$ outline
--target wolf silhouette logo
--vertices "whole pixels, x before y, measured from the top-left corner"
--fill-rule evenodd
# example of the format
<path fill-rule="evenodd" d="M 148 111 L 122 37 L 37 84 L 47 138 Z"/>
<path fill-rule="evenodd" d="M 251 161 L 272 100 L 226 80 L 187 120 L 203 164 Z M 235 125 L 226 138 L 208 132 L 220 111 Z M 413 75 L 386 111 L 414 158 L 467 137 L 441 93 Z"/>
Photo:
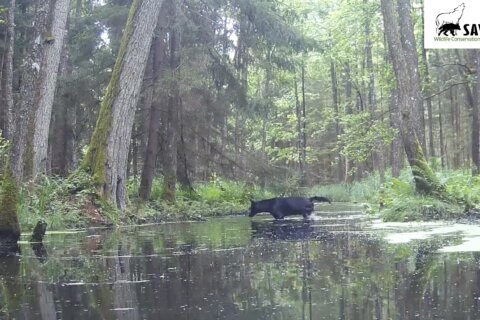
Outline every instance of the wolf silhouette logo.
<path fill-rule="evenodd" d="M 437 31 L 439 36 L 442 34 L 448 36 L 449 31 L 452 36 L 456 36 L 456 30 L 460 30 L 459 22 L 463 14 L 465 8 L 465 4 L 463 2 L 452 11 L 446 13 L 442 13 L 437 16 L 436 21 Z"/>

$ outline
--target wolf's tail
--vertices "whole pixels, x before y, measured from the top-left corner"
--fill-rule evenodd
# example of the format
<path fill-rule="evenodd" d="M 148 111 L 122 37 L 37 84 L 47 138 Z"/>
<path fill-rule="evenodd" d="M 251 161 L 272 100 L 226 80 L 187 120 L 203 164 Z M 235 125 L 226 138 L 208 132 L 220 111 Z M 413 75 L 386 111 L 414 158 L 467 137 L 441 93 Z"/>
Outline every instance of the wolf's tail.
<path fill-rule="evenodd" d="M 315 197 L 310 197 L 309 200 L 313 202 L 314 201 L 323 202 L 327 202 L 331 204 L 331 200 L 325 197 L 319 196 L 313 196 Z"/>

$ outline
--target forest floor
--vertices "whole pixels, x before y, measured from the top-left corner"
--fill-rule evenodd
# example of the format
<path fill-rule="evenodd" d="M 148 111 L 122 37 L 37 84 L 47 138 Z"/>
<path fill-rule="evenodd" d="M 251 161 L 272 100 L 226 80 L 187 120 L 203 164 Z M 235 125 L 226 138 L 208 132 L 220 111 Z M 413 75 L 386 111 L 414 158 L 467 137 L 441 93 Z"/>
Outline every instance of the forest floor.
<path fill-rule="evenodd" d="M 78 182 L 67 179 L 45 178 L 41 181 L 23 188 L 20 196 L 19 217 L 22 230 L 31 230 L 39 219 L 46 220 L 50 230 L 87 227 L 94 225 L 109 225 L 196 220 L 201 221 L 209 217 L 245 214 L 249 209 L 251 199 L 258 200 L 283 195 L 326 196 L 335 202 L 363 203 L 367 213 L 377 213 L 386 221 L 415 221 L 465 219 L 474 220 L 480 217 L 478 208 L 475 204 L 480 203 L 480 179 L 465 171 L 445 171 L 436 173 L 449 193 L 460 199 L 465 199 L 464 203 L 453 203 L 415 194 L 410 174 L 406 171 L 398 178 L 386 176 L 384 182 L 375 174 L 359 182 L 347 184 L 320 185 L 309 188 L 284 187 L 280 190 L 265 190 L 256 185 L 217 178 L 211 181 L 194 185 L 195 192 L 176 190 L 176 203 L 166 203 L 162 197 L 162 181 L 158 180 L 154 182 L 150 202 L 142 203 L 138 197 L 138 181 L 132 181 L 128 186 L 130 203 L 126 212 L 121 214 L 111 206 L 96 200 L 91 189 L 85 188 L 78 192 Z"/>

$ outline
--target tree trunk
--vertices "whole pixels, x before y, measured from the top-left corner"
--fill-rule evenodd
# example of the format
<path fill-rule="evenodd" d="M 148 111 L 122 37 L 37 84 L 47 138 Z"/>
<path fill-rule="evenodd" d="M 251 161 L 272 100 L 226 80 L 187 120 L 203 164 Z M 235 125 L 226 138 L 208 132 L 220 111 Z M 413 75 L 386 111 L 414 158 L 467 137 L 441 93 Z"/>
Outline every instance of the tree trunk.
<path fill-rule="evenodd" d="M 5 103 L 5 114 L 4 135 L 7 139 L 11 140 L 13 131 L 13 112 L 14 108 L 13 89 L 13 57 L 14 53 L 15 31 L 15 12 L 16 0 L 10 0 L 10 5 L 8 13 L 7 40 L 8 39 L 4 65 L 5 75 L 3 79 L 3 95 Z"/>
<path fill-rule="evenodd" d="M 164 176 L 163 191 L 163 199 L 168 202 L 173 203 L 175 202 L 176 187 L 177 179 L 177 156 L 178 134 L 179 98 L 179 93 L 178 76 L 177 72 L 180 65 L 179 57 L 177 52 L 179 42 L 177 38 L 179 33 L 171 29 L 170 38 L 170 61 L 171 83 L 167 108 L 166 135 L 163 158 L 163 172 Z"/>
<path fill-rule="evenodd" d="M 303 158 L 302 145 L 302 116 L 300 107 L 300 103 L 298 93 L 298 86 L 297 79 L 294 79 L 294 84 L 295 106 L 295 113 L 297 121 L 297 133 L 298 139 L 297 143 L 299 170 L 299 174 L 302 178 L 305 174 Z"/>
<path fill-rule="evenodd" d="M 59 70 L 61 79 L 57 80 L 58 82 L 56 97 L 58 96 L 60 102 L 54 103 L 52 113 L 52 130 L 53 134 L 49 143 L 49 157 L 51 168 L 51 173 L 61 176 L 65 176 L 75 168 L 75 147 L 76 143 L 75 138 L 76 116 L 76 111 L 78 104 L 74 97 L 69 93 L 66 85 L 72 77 L 73 71 L 73 66 L 70 53 L 70 49 L 68 43 L 64 42 L 63 50 Z M 76 20 L 79 18 L 77 15 Z"/>
<path fill-rule="evenodd" d="M 476 68 L 476 74 L 474 87 L 473 102 L 473 111 L 472 134 L 472 148 L 473 170 L 473 174 L 479 174 L 480 166 L 480 49 L 476 49 L 472 54 L 475 70 Z"/>
<path fill-rule="evenodd" d="M 443 124 L 442 114 L 443 114 L 442 106 L 441 101 L 441 97 L 439 94 L 438 99 L 439 119 L 439 131 L 440 149 L 440 153 L 442 169 L 445 169 L 447 165 L 446 161 L 446 157 L 447 157 L 444 139 Z"/>
<path fill-rule="evenodd" d="M 162 68 L 165 58 L 165 41 L 163 35 L 155 38 L 152 47 L 152 54 L 153 84 L 154 86 L 153 99 L 150 110 L 150 114 L 148 128 L 148 137 L 146 150 L 141 177 L 139 193 L 140 198 L 145 201 L 149 200 L 151 192 L 153 180 L 155 176 L 157 157 L 159 146 L 159 142 L 161 118 L 161 104 L 162 96 L 158 81 L 163 77 L 164 68 Z"/>
<path fill-rule="evenodd" d="M 391 145 L 391 154 L 392 163 L 391 161 L 392 171 L 392 177 L 398 177 L 401 171 L 403 163 L 403 144 L 401 134 L 401 116 L 398 104 L 398 90 L 394 89 L 391 93 L 390 112 L 390 119 L 391 127 L 397 131 Z"/>
<path fill-rule="evenodd" d="M 375 91 L 375 73 L 373 61 L 372 48 L 373 45 L 370 36 L 371 33 L 369 12 L 366 10 L 368 5 L 368 0 L 363 0 L 364 7 L 365 22 L 365 32 L 366 42 L 365 49 L 366 67 L 368 75 L 368 91 L 367 100 L 372 116 L 376 116 L 377 107 Z M 384 148 L 383 143 L 380 139 L 375 142 L 375 147 L 372 154 L 373 170 L 378 170 L 380 179 L 380 182 L 384 183 L 383 182 L 385 178 L 384 159 L 383 155 L 384 153 Z"/>
<path fill-rule="evenodd" d="M 136 182 L 138 175 L 138 148 L 139 150 L 138 143 L 138 137 L 139 133 L 138 126 L 137 126 L 134 121 L 132 132 L 131 149 L 131 163 L 133 178 Z M 129 175 L 127 175 L 128 179 Z"/>
<path fill-rule="evenodd" d="M 456 169 L 460 168 L 460 161 L 461 163 L 460 154 L 460 149 L 463 147 L 456 142 L 459 141 L 459 135 L 461 140 L 460 124 L 459 121 L 460 117 L 457 97 L 457 93 L 452 86 L 449 91 L 450 91 L 451 106 L 452 136 L 452 142 L 454 155 L 453 160 L 453 168 Z"/>
<path fill-rule="evenodd" d="M 41 66 L 41 82 L 38 88 L 38 99 L 36 99 L 36 106 L 34 122 L 33 143 L 32 142 L 33 151 L 32 168 L 34 177 L 38 174 L 46 173 L 46 167 L 47 159 L 49 130 L 53 104 L 59 67 L 60 63 L 64 40 L 66 33 L 66 27 L 70 3 L 70 0 L 56 0 L 53 7 L 51 25 L 47 35 L 43 41 L 45 42 L 43 58 Z"/>
<path fill-rule="evenodd" d="M 404 57 L 406 61 L 406 71 L 411 80 L 409 84 L 411 86 L 410 99 L 413 106 L 412 111 L 412 121 L 419 140 L 422 146 L 422 150 L 426 150 L 425 127 L 425 122 L 423 102 L 423 97 L 421 89 L 421 81 L 419 73 L 419 62 L 414 33 L 414 29 L 411 12 L 411 0 L 398 0 L 398 20 L 400 24 L 400 39 L 403 50 Z"/>
<path fill-rule="evenodd" d="M 302 60 L 301 72 L 302 106 L 302 119 L 301 124 L 302 122 L 301 135 L 302 139 L 301 140 L 301 160 L 303 164 L 303 170 L 302 175 L 300 181 L 300 186 L 304 186 L 307 185 L 307 165 L 306 160 L 307 150 L 306 152 L 307 147 L 306 124 L 306 109 L 305 86 L 305 67 L 303 59 Z"/>
<path fill-rule="evenodd" d="M 336 136 L 335 139 L 336 144 L 338 144 L 338 138 L 341 133 L 340 122 L 339 104 L 338 97 L 338 84 L 335 64 L 332 59 L 330 67 L 331 78 L 332 92 L 332 99 L 334 108 L 335 116 L 335 132 Z M 342 156 L 339 151 L 336 156 L 337 158 L 337 180 L 339 183 L 343 181 L 344 177 L 343 176 L 343 165 Z"/>
<path fill-rule="evenodd" d="M 181 100 L 179 102 L 178 114 L 179 112 L 179 121 L 178 125 L 179 131 L 178 143 L 177 152 L 177 171 L 178 181 L 185 190 L 192 191 L 194 190 L 191 182 L 189 176 L 189 164 L 187 159 L 185 138 L 184 123 L 183 108 L 183 104 Z"/>
<path fill-rule="evenodd" d="M 126 205 L 126 170 L 129 146 L 136 105 L 140 96 L 140 90 L 153 34 L 155 29 L 161 5 L 163 1 L 159 0 L 135 0 L 132 4 L 113 73 L 100 109 L 100 112 L 90 146 L 83 162 L 83 166 L 92 176 L 100 196 L 116 204 L 123 211 Z"/>
<path fill-rule="evenodd" d="M 10 163 L 7 163 L 6 168 L 3 173 L 0 191 L 0 246 L 7 244 L 14 244 L 15 246 L 20 236 L 20 227 L 18 217 L 19 189 L 13 175 L 11 168 Z"/>
<path fill-rule="evenodd" d="M 31 173 L 31 166 L 25 167 L 25 163 L 32 163 L 31 141 L 27 137 L 29 131 L 33 131 L 30 122 L 36 105 L 37 91 L 37 84 L 40 78 L 43 54 L 43 49 L 48 22 L 50 5 L 50 1 L 38 0 L 34 21 L 34 27 L 32 31 L 31 43 L 28 46 L 28 55 L 25 59 L 24 66 L 21 72 L 21 85 L 19 91 L 19 101 L 17 101 L 16 110 L 14 117 L 12 135 L 11 161 L 12 169 L 16 181 L 19 182 L 23 180 L 24 176 Z M 30 159 L 27 162 L 25 158 Z"/>
<path fill-rule="evenodd" d="M 427 105 L 428 125 L 429 149 L 429 157 L 434 157 L 436 156 L 434 140 L 433 112 L 432 99 L 431 97 L 426 97 L 425 101 Z M 422 55 L 422 62 L 425 74 L 424 75 L 426 87 L 426 92 L 429 96 L 431 93 L 431 88 L 432 84 L 431 82 L 428 63 L 427 58 L 427 51 L 424 46 L 424 34 L 422 33 L 420 40 L 421 41 Z M 421 14 L 421 22 L 424 26 L 424 18 Z M 422 0 L 422 6 L 424 5 Z M 424 32 L 423 28 L 421 32 Z"/>
<path fill-rule="evenodd" d="M 346 107 L 345 112 L 347 115 L 352 114 L 353 110 L 352 105 L 352 87 L 353 87 L 350 75 L 351 72 L 349 64 L 347 63 L 344 70 L 345 78 L 345 85 Z M 354 162 L 346 157 L 345 160 L 345 173 L 344 177 L 346 183 L 353 183 L 353 173 L 352 171 L 354 166 Z"/>
<path fill-rule="evenodd" d="M 418 100 L 422 97 L 419 91 L 420 86 L 418 82 L 418 78 L 409 69 L 408 64 L 414 62 L 414 57 L 407 62 L 407 58 L 413 53 L 403 47 L 400 35 L 404 33 L 413 35 L 413 31 L 410 26 L 406 21 L 409 14 L 397 15 L 396 11 L 393 4 L 390 0 L 381 0 L 381 4 L 384 21 L 384 27 L 394 71 L 398 89 L 398 100 L 402 118 L 401 121 L 401 132 L 405 150 L 413 175 L 417 192 L 442 196 L 444 195 L 444 188 L 438 181 L 425 159 L 421 142 L 422 132 L 421 128 L 418 128 L 419 123 L 415 121 L 420 113 L 420 104 Z M 404 0 L 399 0 L 400 7 L 400 11 L 404 11 L 407 6 Z M 413 40 L 407 34 L 407 39 Z M 399 16 L 404 18 L 399 20 Z"/>

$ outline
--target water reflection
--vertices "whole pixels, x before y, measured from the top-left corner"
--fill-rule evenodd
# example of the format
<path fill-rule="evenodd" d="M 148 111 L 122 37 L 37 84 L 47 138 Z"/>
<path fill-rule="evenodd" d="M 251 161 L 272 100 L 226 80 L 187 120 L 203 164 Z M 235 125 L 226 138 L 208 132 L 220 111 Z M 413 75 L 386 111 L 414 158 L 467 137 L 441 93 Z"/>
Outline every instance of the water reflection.
<path fill-rule="evenodd" d="M 290 319 L 480 319 L 480 254 L 438 254 L 439 246 L 457 241 L 455 236 L 419 241 L 409 244 L 388 244 L 379 233 L 362 230 L 362 221 L 345 215 L 326 215 L 312 221 L 290 220 L 279 222 L 241 217 L 214 220 L 202 223 L 161 225 L 110 231 L 96 230 L 86 233 L 46 236 L 44 248 L 22 245 L 22 254 L 0 260 L 1 318 L 33 319 Z"/>
<path fill-rule="evenodd" d="M 314 222 L 307 220 L 300 220 L 280 221 L 275 220 L 271 221 L 251 221 L 252 238 L 266 239 L 274 241 L 277 240 L 293 241 L 306 240 L 322 240 L 333 239 L 333 235 L 326 230 L 322 230 L 314 227 Z"/>

